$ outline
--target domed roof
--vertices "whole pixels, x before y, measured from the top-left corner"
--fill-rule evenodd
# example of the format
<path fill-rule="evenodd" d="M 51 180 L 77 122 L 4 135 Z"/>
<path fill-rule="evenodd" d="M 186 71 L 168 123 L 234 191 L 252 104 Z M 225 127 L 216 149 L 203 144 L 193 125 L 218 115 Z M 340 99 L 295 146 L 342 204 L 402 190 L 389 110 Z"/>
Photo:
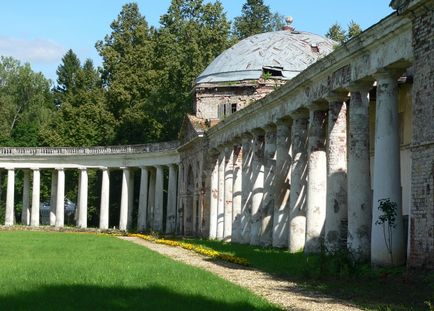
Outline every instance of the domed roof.
<path fill-rule="evenodd" d="M 310 65 L 331 52 L 335 42 L 321 36 L 306 32 L 285 30 L 258 34 L 244 39 L 222 53 L 202 72 L 196 80 L 196 84 L 203 83 L 248 80 L 256 80 L 261 77 L 264 68 L 281 71 L 281 75 L 283 79 L 291 79 Z"/>

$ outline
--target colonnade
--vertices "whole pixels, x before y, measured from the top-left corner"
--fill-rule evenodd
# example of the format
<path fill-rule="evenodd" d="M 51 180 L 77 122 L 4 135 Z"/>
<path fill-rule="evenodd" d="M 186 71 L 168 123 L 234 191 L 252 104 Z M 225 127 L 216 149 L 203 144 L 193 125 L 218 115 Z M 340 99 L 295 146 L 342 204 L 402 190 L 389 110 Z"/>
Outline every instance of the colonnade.
<path fill-rule="evenodd" d="M 168 170 L 167 202 L 164 206 L 164 171 L 166 166 L 162 165 L 140 167 L 140 188 L 138 202 L 137 231 L 152 230 L 162 232 L 165 224 L 165 232 L 171 234 L 175 233 L 177 201 L 177 169 L 175 164 L 169 164 Z M 123 230 L 128 230 L 132 228 L 134 197 L 134 173 L 135 167 L 123 167 L 117 168 L 101 167 L 101 188 L 99 229 L 104 230 L 109 229 L 110 183 L 110 170 L 122 169 L 122 185 L 120 205 L 119 224 L 118 229 Z M 36 227 L 40 225 L 40 198 L 41 176 L 41 168 L 18 168 L 23 170 L 23 207 L 21 215 L 21 224 Z M 65 168 L 59 167 L 52 170 L 49 225 L 60 228 L 65 226 L 65 222 L 65 202 Z M 88 167 L 80 167 L 78 190 L 76 218 L 76 226 L 80 228 L 88 228 Z M 15 224 L 15 167 L 8 167 L 5 219 L 5 226 L 11 226 Z M 166 221 L 162 218 L 165 213 Z M 30 202 L 30 188 L 32 193 Z M 32 178 L 32 187 L 29 186 Z"/>
<path fill-rule="evenodd" d="M 357 258 L 366 260 L 370 258 L 373 264 L 387 264 L 391 261 L 383 233 L 382 225 L 376 223 L 381 213 L 378 209 L 378 200 L 388 198 L 397 204 L 396 226 L 392 228 L 392 251 L 394 264 L 403 263 L 405 258 L 402 217 L 400 174 L 400 150 L 398 120 L 397 76 L 394 72 L 383 70 L 376 75 L 375 159 L 373 165 L 373 185 L 370 178 L 369 119 L 369 93 L 375 81 L 355 83 L 346 92 L 332 92 L 325 98 L 274 120 L 260 128 L 253 128 L 212 149 L 210 153 L 214 165 L 211 175 L 210 216 L 210 238 L 257 245 L 289 248 L 292 253 L 302 250 L 307 253 L 320 252 L 323 247 L 329 252 L 334 252 L 346 247 Z"/>

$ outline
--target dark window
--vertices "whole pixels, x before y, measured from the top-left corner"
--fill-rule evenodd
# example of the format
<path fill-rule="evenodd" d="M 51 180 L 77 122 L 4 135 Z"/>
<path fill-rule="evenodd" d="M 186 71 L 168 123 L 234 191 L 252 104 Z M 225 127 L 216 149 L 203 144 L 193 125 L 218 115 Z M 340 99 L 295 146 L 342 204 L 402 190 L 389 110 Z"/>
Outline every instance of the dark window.
<path fill-rule="evenodd" d="M 264 76 L 275 77 L 283 77 L 283 72 L 282 74 L 283 68 L 284 67 L 263 67 L 263 74 Z"/>
<path fill-rule="evenodd" d="M 238 104 L 234 103 L 232 104 L 231 105 L 231 113 L 233 113 L 237 111 L 237 105 Z"/>

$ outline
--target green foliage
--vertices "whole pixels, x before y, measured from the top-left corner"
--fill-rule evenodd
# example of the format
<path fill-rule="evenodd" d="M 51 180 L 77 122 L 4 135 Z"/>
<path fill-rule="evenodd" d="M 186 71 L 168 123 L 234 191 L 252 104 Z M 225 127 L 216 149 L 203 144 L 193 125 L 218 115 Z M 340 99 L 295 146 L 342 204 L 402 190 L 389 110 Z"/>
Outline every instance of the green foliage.
<path fill-rule="evenodd" d="M 390 256 L 391 264 L 393 264 L 393 254 L 392 250 L 393 236 L 392 231 L 396 226 L 397 207 L 397 203 L 392 201 L 388 198 L 386 199 L 382 199 L 378 200 L 379 204 L 378 208 L 380 212 L 382 212 L 378 219 L 375 223 L 377 225 L 382 225 L 383 229 L 383 234 L 385 243 Z"/>
<path fill-rule="evenodd" d="M 338 23 L 337 22 L 330 27 L 328 31 L 325 35 L 326 37 L 335 41 L 339 43 L 339 45 L 340 45 L 361 33 L 362 31 L 361 26 L 352 20 L 351 20 L 346 30 Z"/>
<path fill-rule="evenodd" d="M 273 14 L 268 6 L 264 4 L 263 0 L 247 0 L 242 9 L 242 14 L 234 19 L 233 28 L 233 35 L 239 40 L 257 34 L 272 31 L 281 30 L 285 24 L 284 17 L 277 13 Z"/>

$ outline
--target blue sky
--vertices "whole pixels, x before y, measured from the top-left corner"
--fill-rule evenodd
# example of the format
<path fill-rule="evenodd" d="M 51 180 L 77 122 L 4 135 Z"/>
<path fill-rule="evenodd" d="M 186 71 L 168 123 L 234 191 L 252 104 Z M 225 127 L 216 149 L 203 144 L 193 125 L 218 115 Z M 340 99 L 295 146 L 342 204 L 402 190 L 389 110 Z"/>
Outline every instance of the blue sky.
<path fill-rule="evenodd" d="M 34 70 L 43 72 L 46 77 L 55 80 L 56 76 L 55 72 L 65 52 L 71 48 L 77 53 L 81 60 L 88 58 L 93 59 L 96 65 L 101 65 L 101 60 L 94 47 L 96 41 L 103 39 L 106 34 L 110 33 L 110 24 L 117 16 L 123 4 L 129 2 L 121 0 L 27 0 L 3 0 L 1 6 L 0 31 L 0 55 L 7 56 L 12 56 L 24 62 L 29 62 Z M 357 21 L 364 30 L 392 12 L 388 5 L 390 0 L 346 0 L 265 0 L 264 2 L 271 7 L 272 11 L 288 16 L 293 16 L 294 20 L 293 26 L 298 29 L 324 35 L 333 23 L 338 22 L 345 27 L 351 20 Z M 160 16 L 166 12 L 171 0 L 138 0 L 141 12 L 151 25 L 158 26 Z M 221 0 L 229 18 L 232 19 L 240 14 L 242 5 L 246 0 Z"/>

